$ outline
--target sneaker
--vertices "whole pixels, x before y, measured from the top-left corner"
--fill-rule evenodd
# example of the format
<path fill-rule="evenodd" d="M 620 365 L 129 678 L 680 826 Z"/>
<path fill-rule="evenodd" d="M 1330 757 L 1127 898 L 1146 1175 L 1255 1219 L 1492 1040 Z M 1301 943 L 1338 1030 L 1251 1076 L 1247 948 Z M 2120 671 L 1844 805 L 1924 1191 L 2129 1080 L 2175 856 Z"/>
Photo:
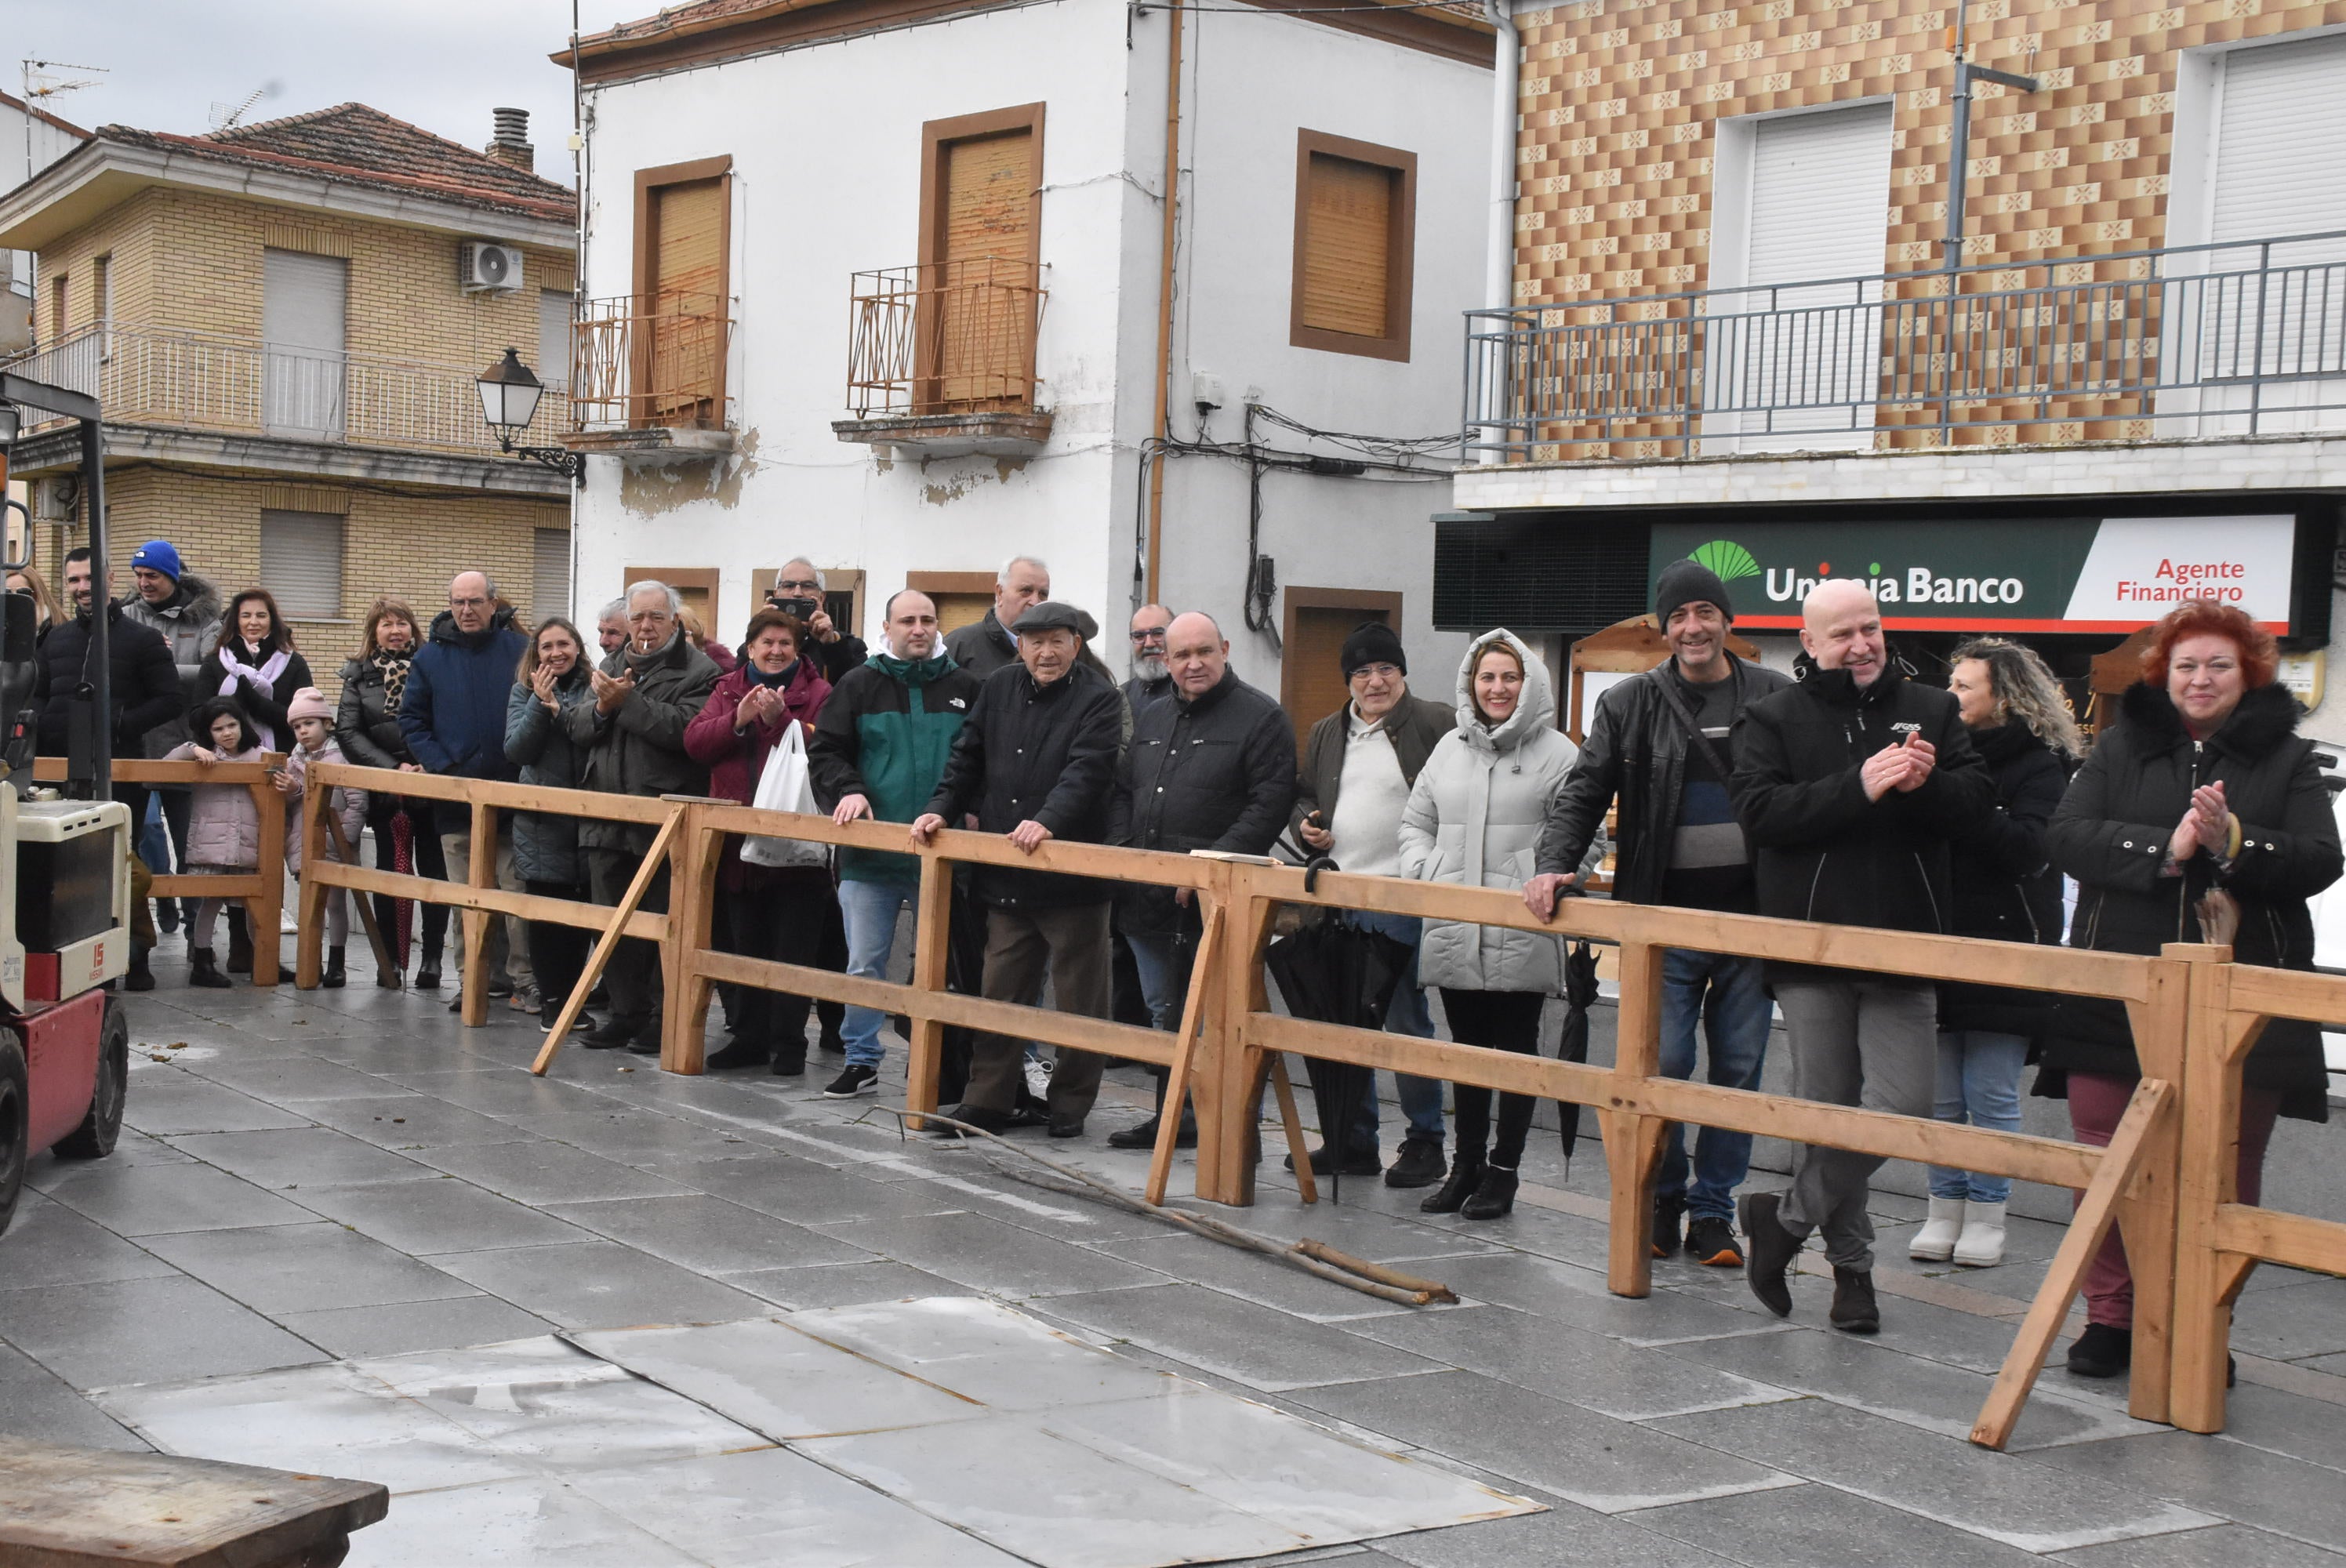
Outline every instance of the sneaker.
<path fill-rule="evenodd" d="M 2114 1378 L 2129 1368 L 2131 1357 L 2131 1329 L 2090 1322 L 2069 1350 L 2066 1365 L 2073 1374 L 2097 1379 Z"/>
<path fill-rule="evenodd" d="M 1748 1246 L 1747 1281 L 1755 1297 L 1776 1317 L 1789 1318 L 1792 1304 L 1786 1275 L 1801 1247 L 1801 1239 L 1784 1227 L 1778 1217 L 1782 1194 L 1777 1193 L 1747 1195 L 1739 1202 L 1739 1217 Z"/>
<path fill-rule="evenodd" d="M 1667 1259 L 1677 1254 L 1681 1246 L 1684 1212 L 1683 1197 L 1678 1194 L 1658 1195 L 1655 1200 L 1651 1241 L 1652 1256 L 1658 1259 Z"/>
<path fill-rule="evenodd" d="M 823 1089 L 824 1097 L 835 1099 L 847 1099 L 868 1094 L 877 1094 L 877 1068 L 869 1064 L 851 1064 Z"/>
<path fill-rule="evenodd" d="M 1834 1267 L 1835 1289 L 1828 1318 L 1834 1328 L 1851 1334 L 1872 1335 L 1880 1330 L 1880 1316 L 1871 1272 Z"/>
<path fill-rule="evenodd" d="M 490 978 L 486 986 L 486 995 L 493 999 L 511 997 L 514 993 L 514 987 L 509 980 L 502 976 Z"/>
<path fill-rule="evenodd" d="M 1028 1056 L 1024 1063 L 1024 1076 L 1028 1092 L 1037 1100 L 1047 1100 L 1050 1079 L 1054 1063 Z"/>
<path fill-rule="evenodd" d="M 1442 1145 L 1438 1141 L 1414 1136 L 1405 1137 L 1395 1161 L 1384 1173 L 1384 1185 L 1397 1188 L 1417 1188 L 1434 1185 L 1442 1180 L 1448 1170 Z"/>
<path fill-rule="evenodd" d="M 515 989 L 507 1003 L 509 1009 L 534 1016 L 541 1014 L 545 1005 L 543 994 L 537 986 L 533 983 Z"/>
<path fill-rule="evenodd" d="M 1685 1251 L 1697 1261 L 1706 1266 L 1729 1268 L 1741 1267 L 1743 1260 L 1742 1253 L 1732 1228 L 1726 1219 L 1703 1215 L 1693 1219 L 1688 1228 L 1685 1243 Z"/>

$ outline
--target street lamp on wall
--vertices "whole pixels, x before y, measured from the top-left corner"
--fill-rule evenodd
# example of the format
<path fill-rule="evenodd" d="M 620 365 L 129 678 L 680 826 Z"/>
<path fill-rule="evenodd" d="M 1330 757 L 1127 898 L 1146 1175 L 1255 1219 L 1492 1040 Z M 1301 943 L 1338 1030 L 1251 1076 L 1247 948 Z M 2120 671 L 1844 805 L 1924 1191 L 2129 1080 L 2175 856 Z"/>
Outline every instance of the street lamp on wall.
<path fill-rule="evenodd" d="M 560 473 L 576 483 L 583 477 L 583 456 L 561 447 L 516 446 L 512 433 L 526 428 L 533 421 L 545 388 L 536 376 L 518 358 L 517 351 L 509 345 L 501 359 L 475 380 L 484 421 L 497 433 L 501 452 L 532 460 Z"/>

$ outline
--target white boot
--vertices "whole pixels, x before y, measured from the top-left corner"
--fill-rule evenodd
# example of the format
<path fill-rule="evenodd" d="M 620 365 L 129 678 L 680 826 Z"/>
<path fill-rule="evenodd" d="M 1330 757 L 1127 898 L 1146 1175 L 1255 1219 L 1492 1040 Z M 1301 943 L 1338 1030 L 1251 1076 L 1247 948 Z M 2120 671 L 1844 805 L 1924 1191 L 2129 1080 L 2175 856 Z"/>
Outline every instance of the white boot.
<path fill-rule="evenodd" d="M 1929 1199 L 1927 1220 L 1915 1235 L 1910 1246 L 1910 1257 L 1916 1261 L 1946 1262 L 1955 1252 L 1958 1235 L 1966 1227 L 1966 1205 L 1964 1199 L 1944 1199 L 1933 1196 Z"/>
<path fill-rule="evenodd" d="M 1964 1206 L 1961 1235 L 1953 1250 L 1953 1261 L 1964 1267 L 1982 1268 L 1998 1265 L 2003 1259 L 2005 1242 L 2005 1205 L 2002 1203 L 1984 1203 L 1974 1201 Z"/>

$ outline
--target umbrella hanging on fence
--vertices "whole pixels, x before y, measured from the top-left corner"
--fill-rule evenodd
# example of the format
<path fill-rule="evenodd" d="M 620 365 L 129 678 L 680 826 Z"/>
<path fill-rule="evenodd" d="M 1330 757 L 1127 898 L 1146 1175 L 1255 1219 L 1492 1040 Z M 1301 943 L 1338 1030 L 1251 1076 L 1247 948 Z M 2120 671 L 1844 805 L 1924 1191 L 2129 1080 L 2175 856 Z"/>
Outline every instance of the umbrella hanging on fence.
<path fill-rule="evenodd" d="M 1566 955 L 1564 971 L 1566 1012 L 1559 1029 L 1557 1056 L 1560 1061 L 1586 1063 L 1588 1056 L 1590 1023 L 1587 1011 L 1599 996 L 1596 958 L 1590 944 L 1586 940 L 1576 944 Z M 1580 1132 L 1581 1107 L 1576 1102 L 1558 1101 L 1562 1148 L 1567 1170 Z"/>
<path fill-rule="evenodd" d="M 1272 942 L 1265 952 L 1265 964 L 1290 1013 L 1300 1019 L 1382 1031 L 1393 998 L 1413 956 L 1407 943 L 1331 915 Z M 1306 1066 L 1321 1112 L 1324 1145 L 1331 1154 L 1331 1200 L 1341 1202 L 1341 1167 L 1360 1094 L 1373 1091 L 1373 1070 L 1312 1058 Z"/>

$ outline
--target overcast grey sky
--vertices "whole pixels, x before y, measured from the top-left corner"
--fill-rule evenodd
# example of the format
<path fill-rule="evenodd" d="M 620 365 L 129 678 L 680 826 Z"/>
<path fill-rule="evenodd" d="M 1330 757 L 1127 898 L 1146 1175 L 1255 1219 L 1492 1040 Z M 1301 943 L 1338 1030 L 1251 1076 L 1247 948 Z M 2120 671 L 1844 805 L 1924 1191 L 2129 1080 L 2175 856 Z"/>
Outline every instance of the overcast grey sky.
<path fill-rule="evenodd" d="M 541 175 L 569 183 L 570 74 L 547 59 L 571 34 L 573 0 L 1 0 L 8 56 L 0 62 L 0 89 L 20 94 L 22 58 L 107 67 L 106 73 L 54 71 L 56 76 L 90 78 L 97 85 L 42 101 L 42 107 L 87 129 L 112 122 L 188 135 L 207 132 L 213 103 L 237 104 L 258 89 L 267 93 L 245 116 L 245 124 L 357 100 L 474 148 L 488 140 L 493 106 L 527 108 Z M 576 0 L 584 32 L 658 12 L 660 0 Z"/>

